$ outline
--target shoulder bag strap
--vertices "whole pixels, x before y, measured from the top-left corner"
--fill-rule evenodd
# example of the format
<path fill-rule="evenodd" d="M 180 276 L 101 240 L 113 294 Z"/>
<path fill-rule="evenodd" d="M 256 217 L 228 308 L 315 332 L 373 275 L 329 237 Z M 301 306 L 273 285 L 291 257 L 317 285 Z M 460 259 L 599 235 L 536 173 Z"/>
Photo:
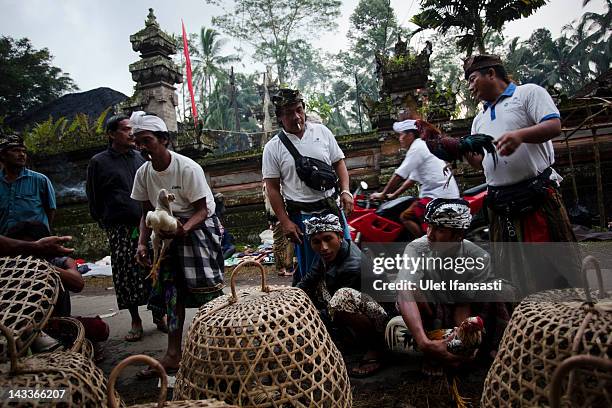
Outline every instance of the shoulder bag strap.
<path fill-rule="evenodd" d="M 294 145 L 288 138 L 286 134 L 282 131 L 280 131 L 278 135 L 279 138 L 286 148 L 296 161 L 302 157 L 302 156 Z"/>

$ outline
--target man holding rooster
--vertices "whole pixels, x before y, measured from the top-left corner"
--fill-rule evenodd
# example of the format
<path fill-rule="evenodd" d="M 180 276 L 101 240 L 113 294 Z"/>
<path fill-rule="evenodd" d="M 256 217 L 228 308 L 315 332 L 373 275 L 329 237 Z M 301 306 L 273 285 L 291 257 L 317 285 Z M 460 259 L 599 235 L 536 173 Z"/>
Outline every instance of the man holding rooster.
<path fill-rule="evenodd" d="M 484 294 L 479 291 L 448 290 L 406 290 L 398 293 L 397 306 L 402 315 L 390 320 L 386 330 L 386 340 L 390 350 L 401 351 L 415 347 L 426 355 L 447 365 L 456 366 L 471 359 L 479 348 L 495 351 L 505 325 L 497 323 L 509 321 L 509 313 L 502 303 L 485 303 L 481 300 L 495 298 L 499 294 Z M 427 235 L 407 244 L 404 255 L 413 258 L 479 260 L 473 266 L 460 271 L 436 266 L 435 262 L 423 262 L 415 269 L 403 268 L 398 275 L 398 281 L 403 280 L 415 282 L 430 280 L 437 282 L 448 282 L 455 280 L 468 283 L 481 283 L 491 281 L 490 259 L 486 251 L 469 241 L 462 238 L 471 221 L 470 209 L 466 201 L 459 199 L 434 199 L 426 207 L 425 220 L 428 224 Z M 486 327 L 487 338 L 483 338 L 483 331 Z"/>
<path fill-rule="evenodd" d="M 494 153 L 472 154 L 465 157 L 474 168 L 483 169 L 488 187 L 488 204 L 490 212 L 490 230 L 492 242 L 572 242 L 576 241 L 559 189 L 562 178 L 552 167 L 554 163 L 554 151 L 551 139 L 561 133 L 560 114 L 551 97 L 542 87 L 534 84 L 518 85 L 510 81 L 499 57 L 492 55 L 478 55 L 466 59 L 464 67 L 465 75 L 471 94 L 484 103 L 483 108 L 474 119 L 471 134 L 484 134 L 492 136 L 500 157 L 497 161 Z M 518 285 L 523 294 L 546 289 L 573 286 L 578 268 L 576 262 L 578 258 L 573 244 L 567 244 L 553 256 L 548 256 L 549 260 L 546 266 L 533 267 L 533 262 L 520 261 L 526 256 L 509 251 L 503 251 L 512 258 L 499 259 L 499 265 L 517 264 L 504 275 Z M 567 256 L 567 260 L 559 262 L 558 255 Z M 546 276 L 540 276 L 542 270 L 546 270 Z"/>

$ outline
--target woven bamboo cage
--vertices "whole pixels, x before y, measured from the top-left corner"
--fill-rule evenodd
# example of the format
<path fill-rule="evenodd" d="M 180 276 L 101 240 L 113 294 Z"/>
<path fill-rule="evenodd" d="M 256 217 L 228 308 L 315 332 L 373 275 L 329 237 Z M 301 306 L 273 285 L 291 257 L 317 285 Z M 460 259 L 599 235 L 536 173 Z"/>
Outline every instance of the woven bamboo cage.
<path fill-rule="evenodd" d="M 110 372 L 108 387 L 108 399 L 110 408 L 118 408 L 119 401 L 116 397 L 115 386 L 117 379 L 124 368 L 134 363 L 143 363 L 147 364 L 157 372 L 161 381 L 160 393 L 158 398 L 158 402 L 142 404 L 130 406 L 130 408 L 152 408 L 156 407 L 160 408 L 164 407 L 177 408 L 194 408 L 198 407 L 207 408 L 225 408 L 236 407 L 228 405 L 224 402 L 215 399 L 197 400 L 189 400 L 166 402 L 168 381 L 166 372 L 162 365 L 157 360 L 145 355 L 134 355 L 123 360 Z"/>
<path fill-rule="evenodd" d="M 95 353 L 93 344 L 88 339 L 84 339 L 83 344 L 79 352 L 84 356 L 90 360 L 94 360 Z"/>
<path fill-rule="evenodd" d="M 174 399 L 214 398 L 245 407 L 350 407 L 352 400 L 349 380 L 343 358 L 328 334 L 313 304 L 301 289 L 282 287 L 267 287 L 264 269 L 258 262 L 246 261 L 235 268 L 230 281 L 231 294 L 220 297 L 200 308 L 190 327 L 174 389 Z M 236 292 L 235 282 L 239 269 L 252 265 L 260 270 L 262 281 L 261 290 L 249 289 Z"/>
<path fill-rule="evenodd" d="M 502 340 L 499 351 L 487 375 L 480 404 L 485 407 L 511 406 L 516 407 L 548 406 L 553 402 L 573 407 L 591 407 L 612 406 L 612 375 L 611 366 L 612 350 L 612 300 L 604 290 L 599 264 L 591 255 L 583 260 L 584 289 L 551 290 L 535 294 L 523 300 L 514 312 Z M 598 275 L 599 291 L 593 291 L 588 286 L 585 275 L 588 264 L 593 264 Z"/>
<path fill-rule="evenodd" d="M 0 366 L 0 389 L 4 390 L 29 388 L 42 389 L 56 389 L 63 390 L 67 399 L 63 399 L 61 403 L 55 401 L 54 405 L 58 404 L 63 407 L 107 407 L 107 399 L 106 380 L 102 371 L 94 365 L 92 361 L 81 354 L 72 352 L 61 352 L 43 353 L 21 359 L 17 357 L 16 346 L 10 330 L 0 324 L 0 330 L 6 339 L 10 363 Z M 26 405 L 33 408 L 51 405 L 51 400 L 30 400 Z M 10 401 L 4 400 L 0 402 L 1 407 L 10 405 Z M 125 406 L 122 402 L 120 406 Z"/>
<path fill-rule="evenodd" d="M 31 343 L 38 335 L 51 315 L 58 296 L 61 283 L 58 274 L 51 264 L 37 258 L 16 256 L 17 257 L 0 257 L 0 323 L 11 331 L 12 336 L 15 340 L 16 348 L 18 355 L 23 355 Z M 0 345 L 0 361 L 7 359 L 6 344 L 2 338 Z"/>
<path fill-rule="evenodd" d="M 45 333 L 59 341 L 63 346 L 65 351 L 69 351 L 79 353 L 81 352 L 85 338 L 85 330 L 82 323 L 76 319 L 65 317 L 55 317 L 50 319 L 44 329 Z"/>

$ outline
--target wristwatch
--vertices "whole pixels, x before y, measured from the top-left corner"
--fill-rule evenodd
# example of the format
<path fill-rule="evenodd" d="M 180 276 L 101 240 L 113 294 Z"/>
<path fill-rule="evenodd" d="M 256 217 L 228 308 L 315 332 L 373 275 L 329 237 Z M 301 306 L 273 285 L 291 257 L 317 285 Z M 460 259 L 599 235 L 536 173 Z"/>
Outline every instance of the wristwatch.
<path fill-rule="evenodd" d="M 346 190 L 342 190 L 340 193 L 340 195 L 344 194 L 348 194 L 352 201 L 354 199 L 353 195 L 349 192 L 351 191 Z"/>

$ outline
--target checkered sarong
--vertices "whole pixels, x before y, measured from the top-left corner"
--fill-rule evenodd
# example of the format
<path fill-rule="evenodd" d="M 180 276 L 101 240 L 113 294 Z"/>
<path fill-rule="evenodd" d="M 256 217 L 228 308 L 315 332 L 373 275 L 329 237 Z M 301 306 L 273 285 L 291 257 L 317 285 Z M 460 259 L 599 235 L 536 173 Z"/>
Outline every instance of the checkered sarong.
<path fill-rule="evenodd" d="M 216 215 L 208 218 L 201 224 L 200 228 L 194 230 L 182 240 L 176 240 L 177 250 L 180 265 L 184 275 L 184 283 L 190 292 L 199 293 L 203 293 L 216 291 L 220 289 L 224 286 L 224 264 L 223 253 L 221 243 L 221 225 Z"/>

